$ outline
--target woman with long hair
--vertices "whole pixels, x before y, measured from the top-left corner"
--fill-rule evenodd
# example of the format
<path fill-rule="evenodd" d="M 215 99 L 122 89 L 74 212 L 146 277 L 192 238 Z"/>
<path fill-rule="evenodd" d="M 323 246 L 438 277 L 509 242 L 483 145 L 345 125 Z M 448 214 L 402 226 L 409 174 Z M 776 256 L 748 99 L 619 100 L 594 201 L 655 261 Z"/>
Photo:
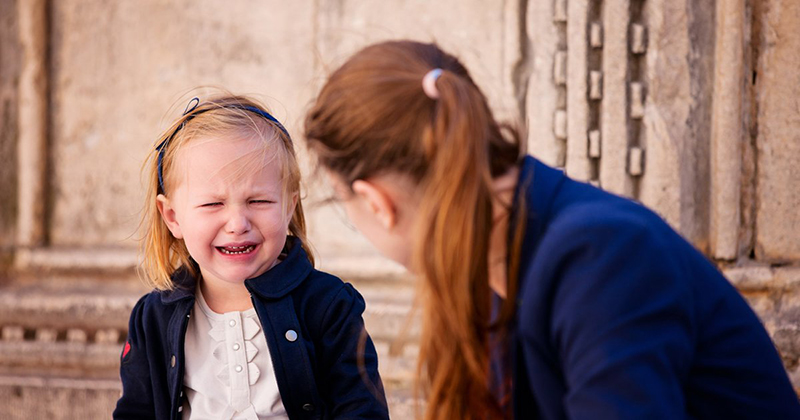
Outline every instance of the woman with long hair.
<path fill-rule="evenodd" d="M 419 277 L 423 315 L 418 382 L 427 399 L 425 419 L 547 418 L 800 418 L 800 406 L 769 336 L 749 306 L 711 263 L 651 211 L 638 204 L 577 181 L 523 153 L 521 137 L 514 128 L 496 123 L 486 100 L 459 60 L 434 45 L 407 41 L 392 41 L 369 46 L 353 56 L 330 76 L 308 114 L 305 127 L 308 148 L 316 156 L 353 224 L 381 251 Z"/>

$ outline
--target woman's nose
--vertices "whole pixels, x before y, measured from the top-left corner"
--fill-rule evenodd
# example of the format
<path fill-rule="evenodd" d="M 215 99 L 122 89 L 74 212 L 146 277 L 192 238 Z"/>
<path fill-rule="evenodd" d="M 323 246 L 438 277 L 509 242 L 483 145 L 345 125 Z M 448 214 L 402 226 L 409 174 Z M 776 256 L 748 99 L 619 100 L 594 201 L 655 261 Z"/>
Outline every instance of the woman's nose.
<path fill-rule="evenodd" d="M 251 229 L 251 225 L 249 217 L 247 213 L 244 209 L 239 208 L 231 209 L 226 225 L 226 232 L 234 234 L 242 234 L 247 232 Z"/>

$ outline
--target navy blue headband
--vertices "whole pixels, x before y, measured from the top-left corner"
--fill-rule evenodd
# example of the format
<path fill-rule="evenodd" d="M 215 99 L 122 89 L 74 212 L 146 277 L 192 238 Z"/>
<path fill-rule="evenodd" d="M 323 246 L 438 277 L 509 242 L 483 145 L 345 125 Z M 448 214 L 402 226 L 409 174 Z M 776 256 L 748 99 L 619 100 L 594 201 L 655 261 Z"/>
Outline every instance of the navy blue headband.
<path fill-rule="evenodd" d="M 276 124 L 291 142 L 291 137 L 286 129 L 277 119 L 267 112 L 256 107 L 245 105 L 230 104 L 219 107 L 213 107 L 202 109 L 190 115 L 167 137 L 155 148 L 158 152 L 157 161 L 158 180 L 161 194 L 165 192 L 163 181 L 163 168 L 162 163 L 165 150 L 171 140 L 186 124 L 189 121 L 198 115 L 213 110 L 221 108 L 229 108 L 246 110 L 255 113 Z M 200 99 L 196 97 L 191 99 L 182 115 L 185 116 L 191 113 L 197 108 L 200 103 Z"/>

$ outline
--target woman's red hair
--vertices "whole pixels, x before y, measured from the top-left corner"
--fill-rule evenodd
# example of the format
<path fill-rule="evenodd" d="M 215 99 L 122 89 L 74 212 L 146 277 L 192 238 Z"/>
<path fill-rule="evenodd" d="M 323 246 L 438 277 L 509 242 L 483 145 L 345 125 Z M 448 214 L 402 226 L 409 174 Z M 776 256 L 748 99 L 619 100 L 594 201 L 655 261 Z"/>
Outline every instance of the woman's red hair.
<path fill-rule="evenodd" d="M 324 167 L 338 175 L 346 184 L 381 173 L 401 173 L 414 180 L 422 193 L 413 259 L 414 271 L 422 276 L 420 295 L 423 308 L 419 379 L 428 401 L 425 419 L 480 419 L 505 417 L 506 413 L 489 386 L 490 291 L 487 258 L 492 221 L 492 181 L 518 163 L 522 153 L 521 141 L 515 130 L 497 125 L 483 95 L 460 62 L 434 45 L 407 41 L 392 41 L 369 46 L 357 53 L 331 75 L 306 118 L 306 135 L 309 146 Z M 509 263 L 508 303 L 501 312 L 501 326 L 511 317 L 516 290 L 516 278 L 522 223 L 516 223 Z M 437 99 L 430 98 L 423 91 L 422 78 L 435 67 L 443 70 L 435 85 L 440 93 Z"/>

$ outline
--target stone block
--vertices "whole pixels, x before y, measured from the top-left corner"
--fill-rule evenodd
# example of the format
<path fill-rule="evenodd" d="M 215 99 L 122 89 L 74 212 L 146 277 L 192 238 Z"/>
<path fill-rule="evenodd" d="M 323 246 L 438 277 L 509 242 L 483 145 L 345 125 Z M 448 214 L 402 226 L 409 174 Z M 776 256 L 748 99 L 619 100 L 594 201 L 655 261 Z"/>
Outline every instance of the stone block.
<path fill-rule="evenodd" d="M 64 272 L 77 271 L 131 272 L 140 266 L 141 261 L 136 249 L 131 247 L 107 247 L 88 248 L 58 247 L 25 248 L 17 250 L 15 256 L 15 266 L 21 270 L 56 271 Z"/>
<path fill-rule="evenodd" d="M 602 142 L 602 158 L 599 162 L 599 175 L 600 183 L 604 189 L 617 194 L 633 197 L 633 181 L 626 171 L 630 132 L 628 114 L 628 74 L 630 65 L 628 55 L 628 30 L 630 18 L 630 5 L 628 0 L 615 0 L 605 2 L 603 8 L 603 28 L 604 36 L 602 65 L 604 82 L 602 106 L 600 112 L 600 126 Z"/>
<path fill-rule="evenodd" d="M 743 101 L 744 87 L 742 82 L 745 70 L 745 6 L 744 2 L 722 1 L 717 4 L 716 54 L 713 108 L 713 123 L 711 133 L 711 213 L 709 243 L 712 255 L 717 259 L 734 260 L 738 255 L 739 228 L 741 217 L 741 182 L 744 135 L 743 114 Z"/>
<path fill-rule="evenodd" d="M 528 69 L 525 108 L 528 131 L 528 152 L 550 165 L 563 167 L 565 163 L 567 129 L 566 122 L 566 81 L 567 75 L 566 24 L 554 22 L 553 16 L 563 14 L 566 21 L 566 1 L 527 2 L 526 21 L 526 35 L 531 46 L 525 51 L 530 56 Z"/>
<path fill-rule="evenodd" d="M 603 48 L 603 34 L 602 25 L 598 23 L 592 23 L 590 30 L 590 45 L 594 48 Z"/>
<path fill-rule="evenodd" d="M 760 22 L 762 38 L 757 40 L 760 55 L 757 66 L 756 92 L 758 127 L 756 143 L 758 176 L 756 198 L 756 259 L 780 262 L 800 259 L 800 183 L 800 99 L 800 33 L 796 30 L 800 22 L 800 3 L 793 0 L 769 0 L 762 5 L 763 11 Z"/>
<path fill-rule="evenodd" d="M 589 131 L 589 156 L 592 158 L 601 158 L 601 135 L 600 131 L 596 130 Z"/>
<path fill-rule="evenodd" d="M 74 328 L 67 330 L 66 338 L 68 342 L 77 343 L 85 343 L 87 340 L 87 334 L 85 330 Z"/>
<path fill-rule="evenodd" d="M 5 342 L 18 342 L 23 340 L 24 336 L 24 329 L 17 325 L 7 325 L 2 328 L 2 340 Z"/>
<path fill-rule="evenodd" d="M 641 77 L 639 86 L 631 84 L 631 117 L 641 117 L 641 134 L 637 146 L 646 150 L 646 164 L 637 188 L 639 201 L 654 209 L 685 237 L 700 249 L 706 249 L 707 240 L 707 210 L 709 200 L 708 147 L 710 103 L 707 92 L 713 70 L 701 65 L 711 55 L 713 63 L 713 36 L 705 36 L 709 25 L 713 29 L 713 11 L 705 10 L 714 6 L 700 6 L 691 1 L 654 0 L 642 3 L 642 13 L 630 22 L 644 24 L 647 29 L 648 46 L 646 54 L 632 56 Z M 706 118 L 695 119 L 696 114 Z"/>
<path fill-rule="evenodd" d="M 633 119 L 640 119 L 644 117 L 644 110 L 645 106 L 644 101 L 644 85 L 640 82 L 632 82 L 630 85 L 630 95 L 631 99 L 630 110 L 630 117 Z"/>
<path fill-rule="evenodd" d="M 566 51 L 559 51 L 555 53 L 553 78 L 556 85 L 561 86 L 566 86 L 567 82 L 567 55 Z"/>
<path fill-rule="evenodd" d="M 567 116 L 567 112 L 564 110 L 559 110 L 555 112 L 554 119 L 554 129 L 555 137 L 559 140 L 563 141 L 567 139 L 567 125 L 568 121 Z M 562 166 L 563 162 L 554 164 L 558 166 Z"/>
<path fill-rule="evenodd" d="M 590 71 L 589 75 L 590 77 L 589 98 L 593 100 L 598 100 L 602 99 L 603 86 L 602 71 Z"/>
<path fill-rule="evenodd" d="M 568 62 L 567 77 L 567 99 L 566 108 L 569 122 L 567 128 L 566 161 L 565 171 L 570 177 L 583 181 L 588 181 L 591 177 L 591 167 L 587 151 L 588 147 L 587 134 L 590 122 L 589 105 L 587 98 L 589 87 L 587 82 L 588 76 L 588 14 L 589 6 L 588 2 L 568 1 L 567 6 L 569 18 L 566 25 L 567 57 Z"/>
<path fill-rule="evenodd" d="M 555 4 L 553 12 L 553 22 L 563 23 L 568 21 L 568 11 L 567 0 L 555 0 L 554 2 Z"/>
<path fill-rule="evenodd" d="M 0 342 L 0 374 L 38 374 L 61 375 L 75 377 L 100 377 L 112 379 L 118 379 L 120 354 L 122 347 L 120 343 L 107 343 L 103 344 L 60 342 L 30 341 L 20 341 L 16 342 Z"/>
<path fill-rule="evenodd" d="M 0 202 L 0 250 L 10 248 L 14 245 L 17 205 L 17 137 L 18 133 L 16 104 L 18 100 L 17 88 L 22 58 L 20 52 L 18 36 L 18 25 L 15 17 L 17 0 L 0 0 L 0 63 L 0 127 L 0 156 L 3 162 L 0 166 L 0 197 L 4 197 Z M 0 273 L 3 265 L 0 261 Z"/>
<path fill-rule="evenodd" d="M 639 147 L 633 147 L 629 150 L 628 171 L 631 176 L 641 176 L 644 171 L 644 150 Z"/>
<path fill-rule="evenodd" d="M 631 52 L 635 54 L 645 54 L 647 46 L 646 42 L 646 28 L 644 25 L 637 23 L 631 25 Z"/>

